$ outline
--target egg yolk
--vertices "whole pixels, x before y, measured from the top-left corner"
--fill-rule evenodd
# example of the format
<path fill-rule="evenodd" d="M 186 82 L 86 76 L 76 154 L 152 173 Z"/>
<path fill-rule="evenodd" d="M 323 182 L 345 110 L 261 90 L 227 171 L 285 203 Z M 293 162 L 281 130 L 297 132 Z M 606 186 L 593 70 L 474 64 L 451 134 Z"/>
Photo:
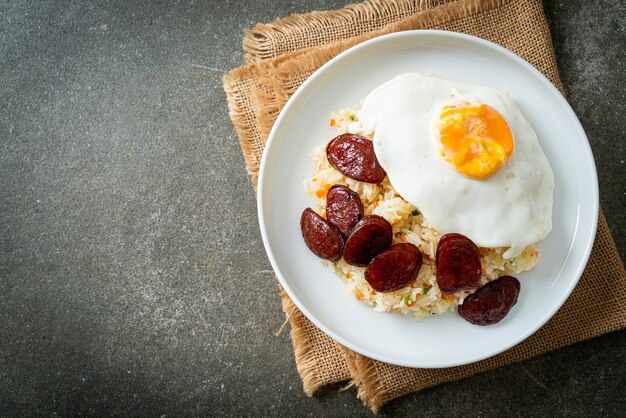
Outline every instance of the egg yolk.
<path fill-rule="evenodd" d="M 512 155 L 514 148 L 514 139 L 508 124 L 499 112 L 491 106 L 484 104 L 473 104 L 463 101 L 450 104 L 443 107 L 435 127 L 436 133 L 441 145 L 441 155 L 459 172 L 468 177 L 478 179 L 486 179 L 495 173 Z"/>

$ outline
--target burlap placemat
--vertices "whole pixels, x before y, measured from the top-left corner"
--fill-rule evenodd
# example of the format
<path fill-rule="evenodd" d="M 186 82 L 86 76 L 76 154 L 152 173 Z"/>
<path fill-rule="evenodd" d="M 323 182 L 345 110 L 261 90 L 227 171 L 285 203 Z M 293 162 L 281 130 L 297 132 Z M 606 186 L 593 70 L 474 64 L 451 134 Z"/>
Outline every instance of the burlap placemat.
<path fill-rule="evenodd" d="M 519 54 L 541 71 L 562 91 L 550 36 L 540 0 L 449 0 L 393 1 L 376 0 L 350 6 L 336 11 L 316 12 L 292 17 L 269 24 L 258 25 L 246 33 L 244 45 L 250 65 L 233 70 L 224 77 L 224 87 L 228 97 L 230 115 L 238 134 L 252 183 L 256 186 L 259 164 L 266 138 L 280 110 L 299 85 L 326 61 L 348 48 L 367 39 L 396 31 L 427 28 L 462 32 L 495 42 Z M 374 412 L 390 400 L 402 395 L 444 382 L 456 380 L 626 327 L 626 308 L 622 296 L 626 291 L 626 275 L 602 213 L 600 213 L 597 236 L 588 265 L 575 291 L 555 316 L 540 330 L 521 344 L 495 357 L 466 366 L 442 369 L 413 369 L 394 366 L 369 359 L 341 346 L 321 332 L 298 309 L 282 291 L 283 309 L 290 321 L 297 368 L 303 380 L 305 393 L 312 394 L 322 385 L 349 380 L 358 387 L 358 395 Z"/>

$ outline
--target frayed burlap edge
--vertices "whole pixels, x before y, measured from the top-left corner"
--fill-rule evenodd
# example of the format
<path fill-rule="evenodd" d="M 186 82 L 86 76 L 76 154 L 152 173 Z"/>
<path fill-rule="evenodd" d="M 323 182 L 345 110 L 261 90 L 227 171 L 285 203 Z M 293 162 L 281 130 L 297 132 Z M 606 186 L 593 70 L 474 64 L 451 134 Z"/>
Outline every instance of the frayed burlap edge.
<path fill-rule="evenodd" d="M 255 146 L 258 135 L 256 124 L 250 122 L 248 115 L 245 110 L 245 106 L 244 102 L 248 99 L 244 90 L 247 84 L 252 82 L 258 75 L 257 67 L 251 66 L 245 66 L 233 70 L 223 77 L 223 87 L 227 97 L 227 101 L 229 112 L 229 116 L 235 128 L 242 149 L 247 171 L 255 191 L 258 180 L 258 171 L 260 163 L 260 159 L 255 158 L 255 153 L 251 150 Z"/>
<path fill-rule="evenodd" d="M 340 9 L 327 11 L 318 11 L 302 14 L 293 15 L 289 17 L 280 19 L 272 23 L 261 23 L 252 28 L 244 30 L 243 48 L 246 53 L 245 58 L 248 63 L 275 57 L 282 54 L 295 51 L 303 48 L 296 45 L 288 49 L 284 48 L 289 39 L 307 39 L 305 33 L 312 31 L 322 32 L 333 30 L 334 41 L 347 39 L 364 32 L 380 29 L 389 23 L 400 20 L 422 10 L 426 10 L 457 0 L 369 0 L 362 3 L 350 4 Z M 319 46 L 328 43 L 327 39 L 321 38 L 315 43 L 306 44 L 307 48 Z M 365 21 L 369 28 L 359 29 Z M 335 32 L 345 28 L 339 35 Z M 285 50 L 280 50 L 279 45 Z"/>
<path fill-rule="evenodd" d="M 312 345 L 303 323 L 306 319 L 286 293 L 281 287 L 280 289 L 283 311 L 288 318 L 292 328 L 290 332 L 296 360 L 296 367 L 303 383 L 303 390 L 308 396 L 312 396 L 319 388 L 325 384 L 320 377 L 315 357 L 311 355 Z"/>
<path fill-rule="evenodd" d="M 353 382 L 357 389 L 357 397 L 368 407 L 375 413 L 386 403 L 390 400 L 383 384 L 377 369 L 377 362 L 365 356 L 359 354 L 346 348 L 343 348 L 344 357 L 346 358 L 348 369 L 353 378 Z"/>
<path fill-rule="evenodd" d="M 280 111 L 292 93 L 288 93 L 283 90 L 276 90 L 275 86 L 282 86 L 275 69 L 282 64 L 298 58 L 304 52 L 294 52 L 287 55 L 237 68 L 222 77 L 223 88 L 226 94 L 230 118 L 235 128 L 242 149 L 247 171 L 254 189 L 256 192 L 261 158 L 256 156 L 255 147 L 264 146 L 270 131 Z M 252 119 L 246 109 L 246 104 L 252 104 L 260 110 L 255 111 L 256 116 Z M 251 100 L 250 96 L 256 97 L 255 101 Z M 259 143 L 260 138 L 263 142 Z"/>

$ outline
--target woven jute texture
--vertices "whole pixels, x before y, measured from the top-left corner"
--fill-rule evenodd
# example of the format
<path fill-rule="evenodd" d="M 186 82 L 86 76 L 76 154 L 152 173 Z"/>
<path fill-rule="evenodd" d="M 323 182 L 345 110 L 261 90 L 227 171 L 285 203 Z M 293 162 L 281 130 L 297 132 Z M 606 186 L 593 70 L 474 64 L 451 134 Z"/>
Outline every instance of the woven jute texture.
<path fill-rule="evenodd" d="M 248 65 L 234 70 L 224 77 L 224 87 L 228 97 L 230 115 L 238 134 L 252 184 L 256 187 L 259 165 L 266 138 L 282 107 L 302 82 L 328 60 L 352 46 L 371 38 L 398 31 L 418 29 L 436 29 L 462 32 L 495 42 L 520 55 L 541 71 L 562 91 L 550 36 L 540 0 L 423 0 L 405 1 L 373 0 L 334 11 L 316 12 L 291 17 L 269 24 L 261 24 L 246 32 L 244 43 Z M 540 330 L 522 343 L 497 356 L 465 366 L 442 369 L 414 369 L 395 366 L 372 360 L 342 347 L 314 326 L 281 290 L 283 309 L 290 323 L 297 368 L 302 378 L 305 392 L 312 395 L 320 386 L 348 380 L 357 388 L 357 394 L 374 412 L 394 398 L 445 382 L 456 380 L 626 327 L 626 305 L 622 296 L 626 291 L 626 275 L 603 215 L 600 213 L 596 239 L 588 265 L 577 287 L 559 312 Z"/>

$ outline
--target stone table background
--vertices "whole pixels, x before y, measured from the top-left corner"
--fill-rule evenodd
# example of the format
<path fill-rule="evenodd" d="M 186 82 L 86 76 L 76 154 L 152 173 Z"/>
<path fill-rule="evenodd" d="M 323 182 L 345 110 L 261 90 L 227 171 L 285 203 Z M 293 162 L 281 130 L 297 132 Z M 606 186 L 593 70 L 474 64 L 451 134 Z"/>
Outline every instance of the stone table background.
<path fill-rule="evenodd" d="M 6 0 L 0 4 L 0 416 L 101 414 L 167 416 L 186 415 L 370 415 L 350 390 L 338 393 L 339 386 L 327 388 L 311 400 L 302 393 L 288 334 L 273 336 L 284 320 L 275 283 L 259 235 L 254 196 L 228 114 L 220 77 L 228 70 L 242 64 L 241 31 L 259 21 L 269 21 L 293 13 L 342 6 L 348 1 L 148 1 L 46 2 Z M 396 401 L 384 408 L 381 415 L 419 411 L 426 415 L 621 415 L 626 405 L 626 331 L 621 331 L 455 383 L 445 384 Z M 623 259 L 626 251 L 626 172 L 624 144 L 626 125 L 626 9 L 620 0 L 596 2 L 545 1 L 562 76 L 571 102 L 589 136 L 598 169 L 602 204 Z"/>

